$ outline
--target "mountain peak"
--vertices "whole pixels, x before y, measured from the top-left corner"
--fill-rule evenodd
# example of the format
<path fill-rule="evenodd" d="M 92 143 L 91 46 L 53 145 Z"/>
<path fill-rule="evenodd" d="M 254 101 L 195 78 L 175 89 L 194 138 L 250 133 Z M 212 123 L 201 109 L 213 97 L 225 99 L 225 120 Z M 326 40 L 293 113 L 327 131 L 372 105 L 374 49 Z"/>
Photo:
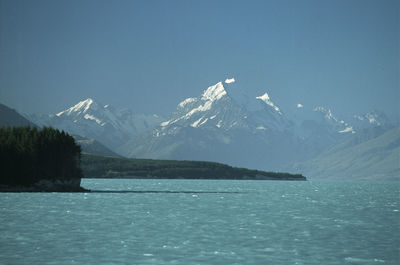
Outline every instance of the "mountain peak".
<path fill-rule="evenodd" d="M 227 94 L 227 93 L 222 83 L 223 82 L 218 82 L 218 83 L 214 85 L 209 87 L 203 92 L 202 96 L 202 100 L 208 100 L 213 101 L 221 99 L 223 96 Z"/>
<path fill-rule="evenodd" d="M 91 106 L 96 104 L 92 98 L 88 98 L 88 99 L 81 101 L 75 105 L 68 109 L 63 111 L 56 114 L 56 116 L 61 116 L 64 114 L 69 115 L 72 113 L 77 113 L 78 115 L 82 113 L 86 113 L 89 109 Z"/>
<path fill-rule="evenodd" d="M 261 100 L 265 102 L 269 102 L 270 101 L 270 97 L 269 97 L 268 93 L 264 93 L 262 96 L 256 97 L 256 98 Z"/>
<path fill-rule="evenodd" d="M 278 112 L 280 114 L 282 114 L 278 106 L 277 106 L 271 101 L 269 96 L 268 93 L 265 93 L 262 95 L 255 98 L 258 99 L 262 101 L 273 108 L 274 108 L 274 110 Z"/>
<path fill-rule="evenodd" d="M 230 84 L 235 82 L 235 80 L 232 76 L 232 78 L 227 78 L 225 81 L 226 84 Z"/>

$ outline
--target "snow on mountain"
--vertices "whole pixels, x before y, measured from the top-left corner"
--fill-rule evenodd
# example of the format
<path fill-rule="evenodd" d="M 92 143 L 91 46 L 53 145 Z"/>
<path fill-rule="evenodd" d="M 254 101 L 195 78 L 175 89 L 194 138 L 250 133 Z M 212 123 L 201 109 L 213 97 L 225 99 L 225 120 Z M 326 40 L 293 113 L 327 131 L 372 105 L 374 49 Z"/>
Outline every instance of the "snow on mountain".
<path fill-rule="evenodd" d="M 381 111 L 376 110 L 363 114 L 354 115 L 352 121 L 358 129 L 364 129 L 370 127 L 383 126 L 389 124 L 390 122 L 389 118 Z"/>
<path fill-rule="evenodd" d="M 293 150 L 295 138 L 290 134 L 293 125 L 272 101 L 267 93 L 259 97 L 248 95 L 243 87 L 232 78 L 210 86 L 197 97 L 191 97 L 182 101 L 177 105 L 176 112 L 166 121 L 162 122 L 160 126 L 154 129 L 151 134 L 145 134 L 129 142 L 120 149 L 120 153 L 126 153 L 130 156 L 149 158 L 208 160 L 223 162 L 228 162 L 232 165 L 253 167 L 262 164 L 262 168 L 278 169 L 282 162 L 297 153 L 282 150 Z"/>
<path fill-rule="evenodd" d="M 319 106 L 314 109 L 314 112 L 322 114 L 324 116 L 325 120 L 329 122 L 333 130 L 334 130 L 339 133 L 355 133 L 352 126 L 343 120 L 339 120 L 339 119 L 335 117 L 330 109 L 326 109 L 320 106 Z"/>
<path fill-rule="evenodd" d="M 328 130 L 335 133 L 344 134 L 354 134 L 360 130 L 377 126 L 381 126 L 391 123 L 387 117 L 383 112 L 377 111 L 373 111 L 365 114 L 355 115 L 351 118 L 347 118 L 346 120 L 336 117 L 331 110 L 320 106 L 315 107 L 312 111 L 301 104 L 297 104 L 296 113 L 295 117 L 291 117 L 299 126 L 303 132 L 308 130 L 307 126 L 310 127 L 311 123 L 317 123 L 318 128 L 325 127 L 329 127 Z"/>
<path fill-rule="evenodd" d="M 297 103 L 295 107 L 290 110 L 288 116 L 295 124 L 295 134 L 302 138 L 315 137 L 317 136 L 314 134 L 325 135 L 330 135 L 330 137 L 334 137 L 343 134 L 349 134 L 356 133 L 356 130 L 354 129 L 352 124 L 336 117 L 331 110 L 321 106 L 311 108 L 300 103 Z"/>
<path fill-rule="evenodd" d="M 54 115 L 42 116 L 40 117 L 32 116 L 33 119 L 41 125 L 51 126 L 68 132 L 74 134 L 95 139 L 103 143 L 110 148 L 114 149 L 121 145 L 129 139 L 148 130 L 150 130 L 159 125 L 163 118 L 156 115 L 152 115 L 136 114 L 128 109 L 117 109 L 109 105 L 100 104 L 92 99 L 89 98 L 78 103 L 73 106 Z"/>
<path fill-rule="evenodd" d="M 101 104 L 90 98 L 82 101 L 67 109 L 46 117 L 37 117 L 32 119 L 36 124 L 52 126 L 74 134 L 97 140 L 118 153 L 126 156 L 157 159 L 205 160 L 226 163 L 236 166 L 278 171 L 287 168 L 288 164 L 312 159 L 328 148 L 352 138 L 365 128 L 374 128 L 368 132 L 363 131 L 363 135 L 370 136 L 387 129 L 381 127 L 389 122 L 385 115 L 377 111 L 344 119 L 337 117 L 332 110 L 321 106 L 312 107 L 298 103 L 288 110 L 281 109 L 268 92 L 253 95 L 233 77 L 210 86 L 196 97 L 190 97 L 178 103 L 175 112 L 165 119 L 156 115 L 135 114 L 128 109 L 121 109 Z M 367 138 L 359 137 L 359 143 Z"/>
<path fill-rule="evenodd" d="M 202 97 L 201 99 L 206 101 L 208 102 L 212 102 L 222 98 L 223 96 L 227 94 L 223 85 L 222 82 L 218 82 L 217 84 L 209 87 L 208 89 L 203 92 Z"/>
<path fill-rule="evenodd" d="M 235 81 L 235 79 L 233 78 L 229 78 L 231 79 L 226 79 L 225 82 L 227 84 L 234 83 Z"/>
<path fill-rule="evenodd" d="M 255 98 L 258 99 L 264 102 L 271 107 L 277 112 L 281 115 L 283 114 L 280 111 L 279 107 L 277 106 L 271 101 L 269 96 L 268 93 L 265 93 L 261 96 Z"/>
<path fill-rule="evenodd" d="M 234 116 L 227 110 L 231 110 L 235 109 L 234 113 L 242 111 L 238 107 L 234 105 L 231 98 L 227 96 L 227 93 L 222 82 L 218 82 L 218 83 L 207 88 L 199 97 L 186 99 L 177 105 L 177 111 L 173 114 L 171 119 L 160 124 L 163 132 L 174 130 L 174 126 L 178 126 L 182 127 L 189 126 L 196 128 L 197 127 L 203 126 L 228 129 L 235 126 Z"/>
<path fill-rule="evenodd" d="M 92 105 L 92 109 L 96 110 L 98 109 L 98 105 L 90 98 L 86 99 L 87 100 L 82 101 L 68 109 L 60 112 L 55 115 L 59 117 L 63 115 L 79 115 L 82 113 L 86 113 L 91 107 Z"/>
<path fill-rule="evenodd" d="M 190 126 L 194 128 L 202 127 L 206 127 L 214 129 L 228 130 L 240 128 L 247 128 L 250 130 L 261 130 L 259 129 L 284 131 L 289 128 L 290 122 L 285 119 L 279 109 L 270 99 L 267 93 L 259 97 L 250 97 L 245 94 L 244 90 L 236 85 L 234 78 L 225 80 L 225 83 L 219 82 L 214 85 L 210 86 L 198 97 L 187 98 L 178 104 L 177 111 L 173 114 L 171 119 L 161 123 L 161 127 L 157 133 L 158 135 L 163 134 L 170 133 L 176 130 L 175 126 L 185 127 Z"/>
<path fill-rule="evenodd" d="M 186 99 L 180 103 L 179 102 L 178 107 L 183 108 L 188 104 L 195 102 L 197 99 L 195 98 L 188 98 Z"/>

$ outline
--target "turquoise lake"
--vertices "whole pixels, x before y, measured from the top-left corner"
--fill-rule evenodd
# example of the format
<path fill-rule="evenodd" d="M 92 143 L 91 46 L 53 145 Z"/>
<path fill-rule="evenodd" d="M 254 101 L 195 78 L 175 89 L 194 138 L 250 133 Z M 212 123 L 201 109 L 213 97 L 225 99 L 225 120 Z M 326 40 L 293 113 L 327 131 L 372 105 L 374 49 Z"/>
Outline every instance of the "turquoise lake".
<path fill-rule="evenodd" d="M 400 264 L 400 182 L 346 182 L 324 181 L 291 182 L 279 181 L 181 180 L 126 180 L 83 179 L 82 186 L 96 191 L 89 193 L 0 193 L 0 264 L 221 264 Z"/>

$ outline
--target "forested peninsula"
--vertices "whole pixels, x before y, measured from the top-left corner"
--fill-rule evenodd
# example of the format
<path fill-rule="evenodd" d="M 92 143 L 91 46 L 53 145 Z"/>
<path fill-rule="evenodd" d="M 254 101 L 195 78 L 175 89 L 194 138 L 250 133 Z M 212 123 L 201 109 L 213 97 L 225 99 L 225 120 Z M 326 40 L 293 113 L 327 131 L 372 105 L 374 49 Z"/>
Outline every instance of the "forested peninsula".
<path fill-rule="evenodd" d="M 80 186 L 81 179 L 83 176 L 80 166 L 81 150 L 80 146 L 76 144 L 74 138 L 63 131 L 45 127 L 39 130 L 35 127 L 28 127 L 16 127 L 0 128 L 0 191 L 13 191 L 17 192 L 22 191 L 44 191 L 73 192 L 87 191 Z"/>
<path fill-rule="evenodd" d="M 0 191 L 7 192 L 35 192 L 39 191 L 50 192 L 75 192 L 88 191 L 80 186 L 81 178 L 112 178 L 173 179 L 226 179 L 249 180 L 307 180 L 304 176 L 297 174 L 270 172 L 233 167 L 223 164 L 212 162 L 190 161 L 135 159 L 87 154 L 81 154 L 81 147 L 77 144 L 72 136 L 62 131 L 47 127 L 40 129 L 28 126 L 26 127 L 16 127 L 0 128 Z"/>
<path fill-rule="evenodd" d="M 306 180 L 305 177 L 299 174 L 294 174 L 274 172 L 268 172 L 243 168 L 236 168 L 224 164 L 212 162 L 194 161 L 160 160 L 111 157 L 83 154 L 81 165 L 85 178 L 130 178 L 153 179 L 223 179 L 252 180 Z"/>

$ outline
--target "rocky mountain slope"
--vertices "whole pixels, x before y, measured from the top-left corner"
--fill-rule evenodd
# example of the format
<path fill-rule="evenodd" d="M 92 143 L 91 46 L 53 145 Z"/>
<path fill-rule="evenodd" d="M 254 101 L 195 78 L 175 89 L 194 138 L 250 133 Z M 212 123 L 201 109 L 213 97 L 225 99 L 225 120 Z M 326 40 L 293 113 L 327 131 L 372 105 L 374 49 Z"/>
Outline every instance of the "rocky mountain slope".
<path fill-rule="evenodd" d="M 89 98 L 78 103 L 71 107 L 56 114 L 36 116 L 35 114 L 29 117 L 39 125 L 51 126 L 66 131 L 72 134 L 94 139 L 102 143 L 108 147 L 114 150 L 125 142 L 133 137 L 153 128 L 156 125 L 160 124 L 163 119 L 156 115 L 152 115 L 136 114 L 128 109 L 118 109 L 108 105 L 100 104 Z"/>

